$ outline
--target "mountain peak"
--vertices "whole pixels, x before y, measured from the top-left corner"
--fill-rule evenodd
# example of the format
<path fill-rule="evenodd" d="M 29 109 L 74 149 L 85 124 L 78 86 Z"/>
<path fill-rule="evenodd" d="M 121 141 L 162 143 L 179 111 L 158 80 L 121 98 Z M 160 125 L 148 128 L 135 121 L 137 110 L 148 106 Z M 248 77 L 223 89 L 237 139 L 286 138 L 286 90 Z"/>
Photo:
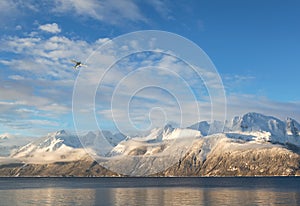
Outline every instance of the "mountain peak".
<path fill-rule="evenodd" d="M 286 132 L 285 131 L 285 123 L 282 121 L 274 117 L 261 114 L 253 112 L 244 115 L 239 121 L 235 122 L 236 126 L 234 124 L 232 130 L 235 130 L 245 132 L 260 132 L 262 131 L 269 132 L 273 135 L 280 137 L 284 137 Z"/>
<path fill-rule="evenodd" d="M 206 121 L 202 121 L 200 122 L 199 122 L 190 126 L 190 127 L 187 128 L 190 129 L 191 129 L 200 131 L 203 136 L 207 136 L 208 135 L 209 127 L 210 129 L 210 124 Z"/>
<path fill-rule="evenodd" d="M 250 121 L 264 121 L 268 120 L 267 121 L 271 119 L 278 121 L 282 121 L 272 116 L 267 116 L 263 114 L 254 112 L 249 112 L 242 116 L 242 118 L 244 121 L 248 120 L 248 121 L 252 120 Z"/>
<path fill-rule="evenodd" d="M 273 116 L 269 116 L 259 113 L 253 112 L 249 112 L 242 116 L 238 116 L 234 117 L 231 121 L 226 121 L 225 127 L 223 131 L 220 130 L 222 125 L 216 121 L 209 123 L 204 121 L 195 124 L 187 128 L 196 130 L 201 131 L 202 135 L 206 136 L 212 134 L 223 132 L 228 133 L 228 132 L 233 133 L 252 133 L 252 135 L 260 134 L 270 134 L 270 137 L 272 137 L 273 142 L 283 142 L 290 141 L 291 137 L 296 137 L 300 137 L 300 124 L 295 120 L 288 117 L 285 122 Z M 298 143 L 298 138 L 292 141 Z"/>
<path fill-rule="evenodd" d="M 56 132 L 57 137 L 58 136 L 63 135 L 67 135 L 66 131 L 64 130 L 60 130 Z"/>
<path fill-rule="evenodd" d="M 67 136 L 68 135 L 66 131 L 64 130 L 57 130 L 59 131 L 48 133 L 48 135 L 46 136 L 50 137 L 54 137 Z"/>
<path fill-rule="evenodd" d="M 163 129 L 164 133 L 166 133 L 170 132 L 174 130 L 173 126 L 170 124 L 166 124 Z"/>

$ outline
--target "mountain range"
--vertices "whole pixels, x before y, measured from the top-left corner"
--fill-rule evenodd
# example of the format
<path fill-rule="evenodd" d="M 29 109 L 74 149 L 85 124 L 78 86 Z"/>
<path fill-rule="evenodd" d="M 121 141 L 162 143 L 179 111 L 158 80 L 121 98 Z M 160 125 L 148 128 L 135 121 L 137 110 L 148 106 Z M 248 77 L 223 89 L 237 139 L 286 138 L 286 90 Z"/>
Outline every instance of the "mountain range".
<path fill-rule="evenodd" d="M 175 128 L 171 125 L 166 125 L 161 128 L 155 128 L 146 135 L 135 137 L 126 136 L 120 133 L 114 134 L 108 131 L 91 131 L 81 135 L 77 135 L 61 130 L 22 145 L 11 145 L 7 144 L 9 137 L 0 137 L 0 176 L 136 176 L 235 176 L 300 175 L 300 125 L 296 120 L 289 118 L 283 121 L 274 117 L 256 113 L 248 113 L 243 116 L 234 118 L 224 123 L 216 121 L 210 122 L 205 121 L 196 123 L 187 128 Z"/>

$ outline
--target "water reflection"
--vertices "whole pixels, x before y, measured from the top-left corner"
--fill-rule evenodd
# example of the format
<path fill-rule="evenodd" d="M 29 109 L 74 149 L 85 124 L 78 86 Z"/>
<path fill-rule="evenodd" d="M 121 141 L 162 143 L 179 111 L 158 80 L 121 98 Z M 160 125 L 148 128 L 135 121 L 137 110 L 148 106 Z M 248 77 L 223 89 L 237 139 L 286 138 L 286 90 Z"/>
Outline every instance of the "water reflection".
<path fill-rule="evenodd" d="M 93 189 L 71 189 L 49 188 L 43 189 L 32 189 L 4 190 L 0 191 L 0 198 L 1 202 L 0 205 L 6 206 L 13 205 L 46 205 L 44 206 L 53 205 L 95 205 L 95 195 L 96 191 Z"/>
<path fill-rule="evenodd" d="M 124 205 L 171 205 L 175 206 L 188 205 L 300 205 L 300 194 L 296 191 L 287 191 L 267 190 L 263 189 L 255 190 L 216 188 L 158 188 L 154 187 L 152 188 L 111 188 L 79 189 L 48 188 L 44 189 L 4 190 L 0 190 L 0 205 L 115 205 L 119 206 Z"/>
<path fill-rule="evenodd" d="M 143 202 L 143 205 L 171 205 L 175 206 L 188 205 L 299 205 L 300 201 L 300 194 L 296 192 L 285 192 L 262 190 L 248 190 L 226 189 L 209 189 L 187 188 L 145 188 L 139 189 L 133 188 L 135 189 L 115 189 L 112 191 L 114 200 L 114 205 L 141 205 Z"/>

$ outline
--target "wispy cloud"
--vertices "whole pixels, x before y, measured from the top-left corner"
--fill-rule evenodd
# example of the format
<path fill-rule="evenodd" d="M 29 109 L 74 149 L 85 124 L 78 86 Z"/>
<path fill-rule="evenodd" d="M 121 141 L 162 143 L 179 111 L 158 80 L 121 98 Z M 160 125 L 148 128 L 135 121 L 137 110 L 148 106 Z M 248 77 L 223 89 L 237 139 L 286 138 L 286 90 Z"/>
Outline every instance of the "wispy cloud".
<path fill-rule="evenodd" d="M 6 18 L 14 13 L 16 13 L 17 9 L 17 7 L 15 3 L 13 1 L 9 0 L 4 0 L 0 1 L 0 20 L 2 21 L 6 20 L 4 19 Z"/>
<path fill-rule="evenodd" d="M 163 18 L 168 20 L 174 18 L 169 6 L 173 3 L 160 0 L 148 1 L 120 0 L 64 0 L 42 1 L 29 0 L 25 1 L 13 0 L 15 1 L 7 0 L 2 0 L 0 3 L 0 24 L 8 26 L 12 24 L 15 29 L 23 28 L 23 23 L 18 23 L 21 18 L 29 16 L 29 14 L 44 15 L 44 14 L 58 16 L 72 16 L 80 20 L 88 21 L 93 20 L 97 21 L 102 24 L 106 24 L 112 26 L 123 27 L 134 26 L 138 23 L 147 24 L 151 24 L 151 17 L 142 9 L 147 7 L 151 8 L 155 15 L 161 16 Z M 40 29 L 53 33 L 58 33 L 62 30 L 54 24 L 41 25 Z"/>
<path fill-rule="evenodd" d="M 139 8 L 134 1 L 126 0 L 103 0 L 99 1 L 95 0 L 88 0 L 84 1 L 80 0 L 55 0 L 55 7 L 53 8 L 53 12 L 62 13 L 69 12 L 79 16 L 87 17 L 91 18 L 110 24 L 119 24 L 125 21 L 133 21 L 131 22 L 140 21 L 145 21 L 146 19 L 142 14 Z"/>
<path fill-rule="evenodd" d="M 26 12 L 37 12 L 39 9 L 39 4 L 34 0 L 21 1 L 19 0 L 1 0 L 0 3 L 0 25 L 2 24 L 6 24 L 6 25 L 14 22 L 14 20 L 21 16 L 26 16 Z"/>
<path fill-rule="evenodd" d="M 15 80 L 24 80 L 24 77 L 19 75 L 11 75 L 7 77 L 10 79 Z"/>
<path fill-rule="evenodd" d="M 240 115 L 244 114 L 248 112 L 255 112 L 262 113 L 268 115 L 272 115 L 285 120 L 286 117 L 291 117 L 299 121 L 300 119 L 300 112 L 297 108 L 300 106 L 300 102 L 283 102 L 275 101 L 263 96 L 244 94 L 232 94 L 227 96 L 228 108 L 228 118 L 232 118 L 233 116 Z"/>
<path fill-rule="evenodd" d="M 233 94 L 239 92 L 242 94 L 245 93 L 245 89 L 246 89 L 253 86 L 257 80 L 257 79 L 254 75 L 240 74 L 224 74 L 222 77 L 223 82 L 227 93 L 227 95 L 233 93 Z"/>
<path fill-rule="evenodd" d="M 149 1 L 144 1 L 153 7 L 157 12 L 159 14 L 164 18 L 170 20 L 170 19 L 174 19 L 173 15 L 172 17 L 172 12 L 170 8 L 171 7 L 173 2 L 169 2 L 162 0 L 147 0 Z"/>

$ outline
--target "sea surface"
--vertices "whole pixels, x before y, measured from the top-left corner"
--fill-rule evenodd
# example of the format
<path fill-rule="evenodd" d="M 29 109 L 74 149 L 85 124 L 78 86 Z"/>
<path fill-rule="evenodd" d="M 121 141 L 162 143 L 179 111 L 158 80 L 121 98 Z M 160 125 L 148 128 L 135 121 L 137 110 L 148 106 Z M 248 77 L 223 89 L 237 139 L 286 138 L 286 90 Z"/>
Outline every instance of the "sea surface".
<path fill-rule="evenodd" d="M 300 177 L 241 177 L 177 178 L 171 178 L 0 178 L 0 205 L 6 206 L 23 205 L 53 205 L 57 206 L 68 205 L 82 205 L 86 206 L 91 205 L 142 205 L 173 205 L 171 206 L 203 205 L 286 205 L 290 206 L 295 205 L 300 205 Z"/>

